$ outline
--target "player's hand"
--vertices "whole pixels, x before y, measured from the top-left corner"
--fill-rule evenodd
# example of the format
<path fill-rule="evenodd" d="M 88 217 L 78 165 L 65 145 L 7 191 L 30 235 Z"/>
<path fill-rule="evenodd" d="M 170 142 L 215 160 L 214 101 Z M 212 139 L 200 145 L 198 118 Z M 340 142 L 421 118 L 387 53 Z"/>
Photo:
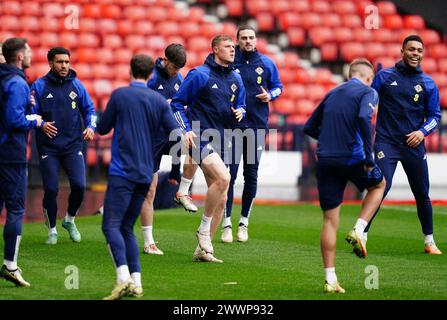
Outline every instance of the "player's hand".
<path fill-rule="evenodd" d="M 54 121 L 50 122 L 45 122 L 43 126 L 42 127 L 43 132 L 51 139 L 55 137 L 57 134 L 57 127 L 54 126 Z"/>
<path fill-rule="evenodd" d="M 261 93 L 257 95 L 256 94 L 256 98 L 260 99 L 263 102 L 269 102 L 271 99 L 271 97 L 269 93 L 261 86 Z"/>
<path fill-rule="evenodd" d="M 424 136 L 423 132 L 419 130 L 415 131 L 414 131 L 406 135 L 407 136 L 407 140 L 406 141 L 407 145 L 414 148 L 418 146 L 423 142 L 425 137 Z"/>
<path fill-rule="evenodd" d="M 36 105 L 36 101 L 34 95 L 35 94 L 34 90 L 33 90 L 30 95 L 30 101 L 29 101 L 32 106 L 34 107 Z"/>
<path fill-rule="evenodd" d="M 93 139 L 94 135 L 94 131 L 90 128 L 86 128 L 83 132 L 83 136 L 84 140 L 89 141 Z"/>
<path fill-rule="evenodd" d="M 242 108 L 236 109 L 235 110 L 232 106 L 231 109 L 235 116 L 237 121 L 240 122 L 243 118 L 244 109 Z"/>
<path fill-rule="evenodd" d="M 188 148 L 193 147 L 191 148 L 196 148 L 196 146 L 193 139 L 197 137 L 195 133 L 192 131 L 190 131 L 186 133 L 185 136 L 184 142 L 186 147 Z"/>

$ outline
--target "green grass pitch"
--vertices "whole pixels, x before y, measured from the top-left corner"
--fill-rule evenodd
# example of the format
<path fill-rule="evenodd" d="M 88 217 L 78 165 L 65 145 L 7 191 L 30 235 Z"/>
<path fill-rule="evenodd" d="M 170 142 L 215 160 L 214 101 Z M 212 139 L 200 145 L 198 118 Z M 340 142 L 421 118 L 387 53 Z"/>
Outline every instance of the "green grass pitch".
<path fill-rule="evenodd" d="M 354 223 L 359 209 L 359 205 L 346 205 L 342 207 L 337 243 L 336 270 L 340 283 L 346 290 L 347 294 L 329 295 L 323 293 L 324 274 L 319 244 L 319 236 L 322 223 L 322 215 L 318 206 L 312 205 L 282 206 L 258 206 L 253 208 L 249 229 L 249 241 L 244 244 L 239 243 L 225 244 L 220 242 L 220 232 L 216 235 L 214 243 L 216 257 L 225 260 L 223 264 L 198 263 L 192 262 L 192 255 L 196 246 L 195 231 L 198 225 L 201 213 L 193 215 L 180 209 L 157 211 L 155 217 L 154 236 L 160 248 L 165 252 L 164 256 L 140 255 L 144 293 L 143 299 L 160 300 L 311 300 L 344 299 L 376 300 L 389 299 L 447 299 L 446 268 L 447 264 L 447 207 L 434 207 L 435 238 L 440 249 L 446 253 L 440 256 L 430 256 L 423 253 L 423 238 L 414 206 L 383 207 L 376 220 L 369 235 L 367 259 L 358 259 L 344 238 Z M 19 259 L 19 264 L 24 272 L 24 278 L 31 283 L 31 288 L 17 288 L 11 283 L 0 280 L 0 299 L 100 299 L 110 293 L 115 281 L 115 272 L 101 229 L 101 216 L 90 216 L 77 218 L 77 224 L 83 238 L 81 244 L 72 243 L 58 220 L 59 243 L 55 246 L 45 245 L 47 231 L 43 223 L 24 224 Z M 378 289 L 366 289 L 365 282 L 370 274 L 365 272 L 368 265 L 376 266 L 378 271 Z M 79 277 L 79 289 L 66 289 L 65 282 L 69 283 L 73 274 L 67 266 L 76 266 Z M 237 225 L 240 207 L 234 206 L 233 226 Z M 142 237 L 138 223 L 134 229 L 142 249 Z"/>

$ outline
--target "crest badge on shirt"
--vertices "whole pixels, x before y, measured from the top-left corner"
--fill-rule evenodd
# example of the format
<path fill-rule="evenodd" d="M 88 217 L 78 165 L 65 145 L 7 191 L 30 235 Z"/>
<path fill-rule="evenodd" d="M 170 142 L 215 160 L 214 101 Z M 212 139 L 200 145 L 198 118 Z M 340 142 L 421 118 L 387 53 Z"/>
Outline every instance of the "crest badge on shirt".
<path fill-rule="evenodd" d="M 263 68 L 259 67 L 255 69 L 255 72 L 259 75 L 260 75 L 264 72 Z"/>
<path fill-rule="evenodd" d="M 237 86 L 234 82 L 231 86 L 231 90 L 234 92 L 239 88 Z"/>
<path fill-rule="evenodd" d="M 77 96 L 77 94 L 73 91 L 71 91 L 69 95 L 69 96 L 73 101 Z"/>
<path fill-rule="evenodd" d="M 414 87 L 417 93 L 424 91 L 423 90 L 422 86 L 419 84 L 415 86 Z"/>
<path fill-rule="evenodd" d="M 174 86 L 174 88 L 177 92 L 179 89 L 179 85 L 177 82 Z"/>

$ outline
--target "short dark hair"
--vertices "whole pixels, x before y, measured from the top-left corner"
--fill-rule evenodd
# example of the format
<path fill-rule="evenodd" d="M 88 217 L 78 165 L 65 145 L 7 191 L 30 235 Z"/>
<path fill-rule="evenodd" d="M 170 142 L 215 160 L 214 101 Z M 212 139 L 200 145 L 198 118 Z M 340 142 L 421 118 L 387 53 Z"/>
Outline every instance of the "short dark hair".
<path fill-rule="evenodd" d="M 352 61 L 349 66 L 349 78 L 352 78 L 353 73 L 360 72 L 360 71 L 358 67 L 359 65 L 363 65 L 369 67 L 373 72 L 374 74 L 374 67 L 373 65 L 368 59 L 364 58 L 357 58 Z"/>
<path fill-rule="evenodd" d="M 145 54 L 138 54 L 134 56 L 133 56 L 130 63 L 131 67 L 131 71 L 134 78 L 139 79 L 145 79 L 149 78 L 149 77 L 152 72 L 154 67 L 154 63 L 153 59 L 149 56 Z"/>
<path fill-rule="evenodd" d="M 7 63 L 12 63 L 16 62 L 17 54 L 20 51 L 26 49 L 26 45 L 27 41 L 25 38 L 8 38 L 2 45 L 2 52 L 5 59 Z"/>
<path fill-rule="evenodd" d="M 239 26 L 237 32 L 236 38 L 239 39 L 239 35 L 241 31 L 246 30 L 250 30 L 254 32 L 256 36 L 256 32 L 255 28 L 252 27 L 247 25 L 241 25 L 243 26 Z"/>
<path fill-rule="evenodd" d="M 184 67 L 186 63 L 186 52 L 184 47 L 180 44 L 176 43 L 171 43 L 173 44 L 168 45 L 165 50 L 165 57 L 171 62 L 179 69 Z"/>
<path fill-rule="evenodd" d="M 415 41 L 420 42 L 424 47 L 424 43 L 421 37 L 417 35 L 410 35 L 408 36 L 404 39 L 402 44 L 402 48 L 405 48 L 406 44 L 410 41 Z"/>
<path fill-rule="evenodd" d="M 216 35 L 212 40 L 211 44 L 211 48 L 213 48 L 219 45 L 221 42 L 226 41 L 233 41 L 233 40 L 230 36 L 226 35 Z"/>
<path fill-rule="evenodd" d="M 70 58 L 70 54 L 69 50 L 63 47 L 54 47 L 50 49 L 47 54 L 47 58 L 49 62 L 53 60 L 55 56 L 56 55 L 61 54 L 65 54 L 69 56 Z"/>

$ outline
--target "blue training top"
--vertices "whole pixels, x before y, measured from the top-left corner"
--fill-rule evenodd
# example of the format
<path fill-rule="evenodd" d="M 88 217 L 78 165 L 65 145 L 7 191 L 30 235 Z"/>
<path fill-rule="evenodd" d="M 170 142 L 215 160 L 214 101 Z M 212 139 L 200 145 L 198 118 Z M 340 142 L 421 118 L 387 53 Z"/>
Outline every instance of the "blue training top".
<path fill-rule="evenodd" d="M 29 87 L 25 80 L 25 75 L 23 70 L 8 64 L 4 63 L 0 65 L 0 163 L 27 163 L 26 152 L 28 133 L 29 129 L 35 128 L 37 124 L 37 120 L 27 120 L 25 115 L 31 112 L 30 99 L 30 92 Z"/>
<path fill-rule="evenodd" d="M 94 131 L 96 130 L 96 115 L 92 100 L 84 86 L 76 76 L 76 72 L 71 69 L 66 77 L 61 77 L 51 71 L 46 75 L 35 81 L 31 87 L 32 94 L 34 94 L 36 104 L 34 107 L 35 112 L 41 115 L 43 120 L 47 122 L 55 121 L 54 125 L 58 131 L 56 137 L 50 138 L 41 130 L 36 130 L 36 141 L 39 154 L 49 154 L 56 155 L 82 151 L 83 137 L 83 127 L 90 128 Z"/>
<path fill-rule="evenodd" d="M 236 71 L 239 72 L 242 78 L 246 92 L 246 118 L 236 125 L 239 127 L 259 128 L 268 129 L 269 104 L 259 99 L 255 96 L 261 93 L 261 85 L 270 95 L 272 101 L 279 97 L 282 92 L 283 87 L 279 77 L 278 71 L 275 65 L 271 59 L 255 50 L 252 52 L 243 52 L 237 45 L 234 66 Z"/>
<path fill-rule="evenodd" d="M 132 182 L 149 184 L 152 182 L 154 161 L 153 142 L 154 137 L 162 127 L 169 132 L 179 128 L 168 105 L 163 96 L 148 88 L 145 83 L 137 82 L 131 82 L 130 86 L 122 88 L 116 89 L 112 94 L 105 111 L 98 125 L 98 133 L 105 135 L 114 127 L 112 143 L 112 158 L 109 169 L 109 174 L 122 177 Z"/>
<path fill-rule="evenodd" d="M 382 70 L 376 74 L 372 86 L 378 93 L 380 98 L 376 128 L 376 143 L 405 144 L 407 139 L 406 135 L 417 130 L 421 130 L 426 136 L 435 130 L 440 120 L 441 116 L 439 97 L 439 93 L 436 85 L 430 76 L 422 72 L 421 67 L 413 68 L 406 65 L 403 61 L 399 61 L 394 67 Z"/>
<path fill-rule="evenodd" d="M 305 124 L 304 131 L 306 134 L 318 140 L 318 145 L 317 152 L 318 158 L 333 158 L 338 159 L 339 163 L 351 165 L 363 160 L 366 166 L 374 166 L 372 135 L 372 124 L 371 122 L 374 109 L 378 102 L 378 96 L 376 91 L 355 78 L 354 78 L 331 90 L 319 105 Z"/>

